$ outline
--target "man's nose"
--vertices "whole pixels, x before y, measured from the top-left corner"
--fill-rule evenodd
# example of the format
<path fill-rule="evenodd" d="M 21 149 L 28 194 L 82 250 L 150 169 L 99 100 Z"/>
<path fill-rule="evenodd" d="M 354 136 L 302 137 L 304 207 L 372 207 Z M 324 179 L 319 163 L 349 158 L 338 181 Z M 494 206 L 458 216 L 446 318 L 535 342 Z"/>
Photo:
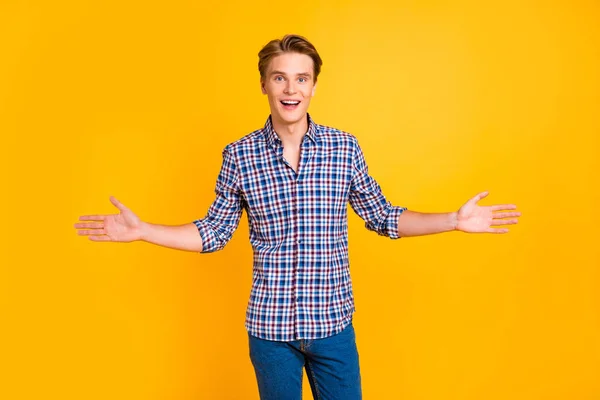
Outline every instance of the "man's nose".
<path fill-rule="evenodd" d="M 294 84 L 292 81 L 288 81 L 284 89 L 284 92 L 287 94 L 293 94 L 296 92 Z"/>

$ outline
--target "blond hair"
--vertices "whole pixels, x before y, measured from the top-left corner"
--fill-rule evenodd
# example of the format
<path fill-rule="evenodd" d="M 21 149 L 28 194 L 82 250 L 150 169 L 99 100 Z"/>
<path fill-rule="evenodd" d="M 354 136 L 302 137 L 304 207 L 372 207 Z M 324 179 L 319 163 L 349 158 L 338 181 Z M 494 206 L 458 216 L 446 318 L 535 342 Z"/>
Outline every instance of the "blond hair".
<path fill-rule="evenodd" d="M 280 39 L 276 39 L 272 40 L 263 47 L 258 54 L 259 58 L 258 67 L 262 81 L 264 79 L 271 59 L 282 54 L 289 52 L 293 52 L 307 55 L 312 58 L 313 62 L 314 76 L 314 81 L 316 82 L 322 66 L 322 61 L 315 47 L 305 38 L 298 35 L 289 34 Z"/>

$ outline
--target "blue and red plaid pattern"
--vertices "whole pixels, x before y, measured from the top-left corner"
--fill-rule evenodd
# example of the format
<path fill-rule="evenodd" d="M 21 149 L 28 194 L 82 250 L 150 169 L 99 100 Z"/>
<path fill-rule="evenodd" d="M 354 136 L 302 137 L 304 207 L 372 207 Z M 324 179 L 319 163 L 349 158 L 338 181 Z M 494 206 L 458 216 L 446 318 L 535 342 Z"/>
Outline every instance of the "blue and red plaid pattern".
<path fill-rule="evenodd" d="M 378 184 L 370 175 L 362 152 L 354 135 L 333 128 L 315 124 L 307 114 L 309 128 L 302 142 L 297 174 L 284 158 L 282 143 L 272 127 L 271 116 L 267 120 L 265 126 L 226 146 L 223 152 L 223 162 L 216 184 L 216 198 L 210 207 L 205 218 L 193 221 L 197 227 L 203 243 L 203 252 L 212 252 L 222 249 L 231 238 L 239 223 L 243 209 L 248 215 L 250 239 L 254 255 L 252 289 L 247 307 L 245 326 L 250 334 L 263 339 L 281 341 L 324 338 L 340 332 L 351 322 L 355 310 L 349 266 L 347 228 L 347 203 L 364 220 L 368 229 L 394 239 L 398 238 L 398 217 L 406 208 L 393 206 L 385 199 Z"/>

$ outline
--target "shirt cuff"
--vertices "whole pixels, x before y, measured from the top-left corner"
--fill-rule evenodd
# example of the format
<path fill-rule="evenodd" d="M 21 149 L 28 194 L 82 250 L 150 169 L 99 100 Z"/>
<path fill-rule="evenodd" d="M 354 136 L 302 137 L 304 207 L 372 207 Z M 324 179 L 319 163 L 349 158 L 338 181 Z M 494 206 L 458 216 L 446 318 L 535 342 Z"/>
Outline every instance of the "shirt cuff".
<path fill-rule="evenodd" d="M 388 216 L 387 225 L 387 230 L 388 236 L 392 239 L 396 239 L 400 238 L 398 228 L 399 216 L 408 208 L 396 206 L 391 206 L 390 214 L 389 212 Z"/>
<path fill-rule="evenodd" d="M 212 231 L 206 224 L 203 219 L 198 219 L 193 221 L 197 228 L 202 241 L 202 249 L 201 253 L 207 253 L 215 251 L 214 245 L 215 241 L 214 235 Z"/>

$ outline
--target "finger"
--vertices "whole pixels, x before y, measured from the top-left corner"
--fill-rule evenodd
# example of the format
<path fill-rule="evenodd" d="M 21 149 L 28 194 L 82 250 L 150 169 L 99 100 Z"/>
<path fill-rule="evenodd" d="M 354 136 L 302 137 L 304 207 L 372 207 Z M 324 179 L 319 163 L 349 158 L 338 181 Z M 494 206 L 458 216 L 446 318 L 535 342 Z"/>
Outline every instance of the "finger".
<path fill-rule="evenodd" d="M 104 223 L 78 223 L 74 224 L 75 229 L 76 228 L 104 228 Z"/>
<path fill-rule="evenodd" d="M 96 241 L 111 241 L 110 237 L 105 235 L 103 236 L 89 236 L 89 240 Z"/>
<path fill-rule="evenodd" d="M 494 220 L 489 224 L 492 225 L 508 225 L 515 224 L 519 221 L 516 219 L 512 219 L 508 220 Z"/>
<path fill-rule="evenodd" d="M 78 233 L 80 235 L 102 235 L 106 234 L 106 231 L 103 229 L 94 229 L 90 230 L 79 230 Z"/>
<path fill-rule="evenodd" d="M 503 205 L 495 205 L 491 206 L 492 211 L 509 210 L 516 209 L 517 207 L 516 205 L 512 204 L 505 204 Z"/>
<path fill-rule="evenodd" d="M 519 212 L 504 212 L 502 213 L 497 213 L 493 214 L 493 218 L 504 218 L 517 217 L 521 216 L 521 213 Z"/>
<path fill-rule="evenodd" d="M 79 220 L 89 220 L 102 221 L 104 220 L 106 216 L 104 215 L 85 215 L 79 217 Z"/>
<path fill-rule="evenodd" d="M 506 228 L 500 229 L 489 228 L 486 232 L 490 233 L 499 234 L 507 233 L 510 231 Z"/>

